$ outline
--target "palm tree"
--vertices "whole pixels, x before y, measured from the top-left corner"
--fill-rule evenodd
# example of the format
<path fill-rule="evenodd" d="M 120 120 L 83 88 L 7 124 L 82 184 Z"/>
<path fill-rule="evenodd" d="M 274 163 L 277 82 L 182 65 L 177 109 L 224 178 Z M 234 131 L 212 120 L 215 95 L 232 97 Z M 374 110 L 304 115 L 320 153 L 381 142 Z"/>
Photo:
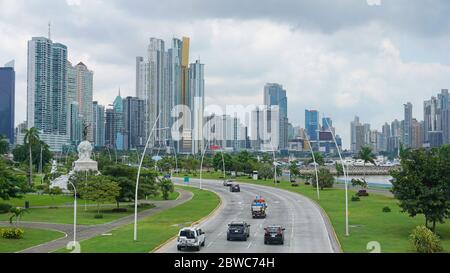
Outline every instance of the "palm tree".
<path fill-rule="evenodd" d="M 40 140 L 38 133 L 38 130 L 34 127 L 33 127 L 29 129 L 25 129 L 25 131 L 24 144 L 28 146 L 29 154 L 29 176 L 28 180 L 29 186 L 32 186 L 32 146 L 36 145 Z"/>
<path fill-rule="evenodd" d="M 25 209 L 18 207 L 17 207 L 12 209 L 11 208 L 11 213 L 12 213 L 11 217 L 9 219 L 10 224 L 14 224 L 17 228 L 18 224 L 18 223 L 23 215 L 26 213 L 28 213 L 28 211 L 29 210 Z M 12 220 L 16 219 L 15 220 L 15 221 Z"/>
<path fill-rule="evenodd" d="M 372 148 L 368 146 L 363 146 L 359 152 L 357 156 L 357 159 L 360 159 L 364 161 L 364 171 L 363 169 L 364 176 L 363 180 L 366 181 L 366 171 L 365 167 L 367 163 L 371 163 L 375 165 L 376 165 L 375 160 L 376 157 L 375 156 L 372 152 Z"/>

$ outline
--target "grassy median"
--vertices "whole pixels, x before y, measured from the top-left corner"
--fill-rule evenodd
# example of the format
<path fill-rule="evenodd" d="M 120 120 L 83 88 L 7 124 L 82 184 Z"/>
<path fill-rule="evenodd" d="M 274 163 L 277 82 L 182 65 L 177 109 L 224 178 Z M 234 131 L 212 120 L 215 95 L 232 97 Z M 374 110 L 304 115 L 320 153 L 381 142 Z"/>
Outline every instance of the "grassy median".
<path fill-rule="evenodd" d="M 138 222 L 138 242 L 133 242 L 133 223 L 111 231 L 111 235 L 107 236 L 97 236 L 81 242 L 81 252 L 86 253 L 147 253 L 177 234 L 180 228 L 192 225 L 193 222 L 197 221 L 211 213 L 218 205 L 220 201 L 219 197 L 213 192 L 187 187 L 182 188 L 193 192 L 194 196 L 190 201 L 170 209 L 161 212 L 143 219 Z M 64 248 L 57 252 L 67 252 Z"/>
<path fill-rule="evenodd" d="M 320 193 L 320 201 L 317 200 L 317 194 L 314 186 L 301 184 L 299 187 L 292 187 L 289 182 L 283 182 L 274 185 L 273 180 L 263 180 L 255 181 L 247 177 L 240 177 L 234 180 L 242 182 L 279 188 L 301 194 L 315 201 L 322 207 L 329 217 L 332 224 L 335 230 L 344 252 L 351 252 L 358 253 L 371 252 L 366 248 L 369 242 L 375 241 L 380 243 L 382 252 L 391 253 L 396 253 L 415 252 L 409 240 L 409 236 L 412 230 L 418 225 L 423 225 L 425 222 L 423 215 L 412 218 L 406 213 L 402 213 L 397 200 L 392 197 L 371 193 L 369 197 L 361 197 L 361 201 L 352 203 L 351 198 L 357 192 L 349 190 L 349 225 L 350 237 L 345 236 L 345 197 L 344 190 L 335 188 L 322 190 Z M 444 224 L 438 224 L 436 230 L 437 234 L 441 237 L 442 242 L 445 252 L 450 252 L 450 219 Z M 206 172 L 202 174 L 204 179 L 217 179 L 222 180 L 222 174 L 215 172 Z M 386 213 L 382 211 L 384 207 L 389 207 L 392 212 Z M 198 178 L 198 175 L 189 175 L 192 177 Z"/>
<path fill-rule="evenodd" d="M 26 228 L 22 228 L 25 232 L 23 238 L 18 240 L 16 239 L 5 239 L 0 237 L 0 253 L 12 253 L 20 251 L 31 247 L 37 245 L 54 240 L 59 238 L 64 237 L 64 233 L 58 231 L 50 230 L 36 229 Z"/>

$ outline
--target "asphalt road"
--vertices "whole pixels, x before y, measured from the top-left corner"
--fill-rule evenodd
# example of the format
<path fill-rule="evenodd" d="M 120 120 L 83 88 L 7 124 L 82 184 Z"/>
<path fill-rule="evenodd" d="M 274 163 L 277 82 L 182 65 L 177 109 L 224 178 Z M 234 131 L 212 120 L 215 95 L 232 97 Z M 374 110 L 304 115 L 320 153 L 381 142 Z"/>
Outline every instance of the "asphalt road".
<path fill-rule="evenodd" d="M 210 180 L 203 180 L 202 187 L 218 194 L 222 201 L 221 207 L 210 217 L 199 225 L 206 234 L 206 245 L 199 251 L 206 253 L 328 253 L 341 251 L 335 238 L 333 230 L 321 210 L 315 203 L 303 196 L 283 190 L 269 187 L 240 183 L 241 193 L 231 193 L 228 187 L 224 187 L 220 181 Z M 227 224 L 233 221 L 246 221 L 250 226 L 250 236 L 247 241 L 226 241 Z M 264 245 L 263 236 L 265 227 L 273 224 L 282 225 L 285 229 L 285 245 Z M 250 208 L 251 201 L 258 195 L 264 196 L 268 205 L 267 219 L 252 219 Z M 176 238 L 166 244 L 156 251 L 161 253 L 177 253 Z M 191 179 L 190 185 L 199 187 L 199 179 Z M 181 183 L 181 180 L 176 178 L 175 183 Z"/>

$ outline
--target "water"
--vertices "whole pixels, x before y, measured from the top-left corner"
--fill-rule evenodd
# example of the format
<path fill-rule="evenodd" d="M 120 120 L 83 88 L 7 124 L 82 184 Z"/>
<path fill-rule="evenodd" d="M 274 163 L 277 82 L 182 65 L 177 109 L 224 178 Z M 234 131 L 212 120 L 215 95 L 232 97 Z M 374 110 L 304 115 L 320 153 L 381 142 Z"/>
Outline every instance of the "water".
<path fill-rule="evenodd" d="M 392 176 L 384 175 L 382 176 L 366 176 L 366 182 L 367 180 L 369 186 L 376 187 L 390 188 L 392 185 L 390 181 L 392 178 Z M 348 181 L 350 184 L 352 179 L 361 179 L 364 177 L 362 176 L 354 176 L 350 175 L 349 177 L 348 175 Z M 344 183 L 344 177 L 339 177 L 335 179 L 340 183 Z"/>

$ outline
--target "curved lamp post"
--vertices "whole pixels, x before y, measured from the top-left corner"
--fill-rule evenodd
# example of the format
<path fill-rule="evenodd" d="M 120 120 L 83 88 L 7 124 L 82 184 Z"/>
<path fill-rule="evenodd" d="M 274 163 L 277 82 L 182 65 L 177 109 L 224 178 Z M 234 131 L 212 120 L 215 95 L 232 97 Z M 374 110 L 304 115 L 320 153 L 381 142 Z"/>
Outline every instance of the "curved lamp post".
<path fill-rule="evenodd" d="M 307 141 L 310 148 L 311 154 L 313 159 L 315 171 L 316 182 L 316 186 L 317 196 L 318 200 L 320 200 L 320 192 L 319 188 L 318 175 L 317 164 L 315 159 L 315 155 L 313 149 L 313 148 L 309 139 L 309 137 L 307 133 L 305 131 L 305 136 Z"/>
<path fill-rule="evenodd" d="M 346 201 L 345 208 L 345 221 L 346 225 L 345 228 L 346 236 L 349 236 L 349 228 L 348 209 L 348 175 L 342 156 L 336 140 L 335 135 L 331 129 L 328 123 L 328 119 L 324 119 L 327 124 L 327 126 L 329 129 L 332 135 L 333 139 L 334 142 L 339 155 L 343 170 L 344 174 L 345 188 L 345 203 Z"/>
<path fill-rule="evenodd" d="M 137 239 L 137 212 L 138 194 L 138 190 L 140 173 L 143 162 L 143 160 L 151 138 L 154 131 L 156 125 L 160 117 L 161 113 L 160 111 L 159 113 L 156 120 L 155 121 L 151 131 L 146 142 L 146 144 L 144 148 L 143 153 L 140 159 L 140 163 L 138 169 L 136 181 L 135 194 L 135 206 L 134 225 L 134 241 L 138 240 Z"/>
<path fill-rule="evenodd" d="M 77 211 L 77 193 L 75 185 L 72 182 L 68 181 L 68 183 L 70 183 L 74 189 L 74 228 L 73 241 L 75 244 L 76 240 L 76 227 Z"/>

